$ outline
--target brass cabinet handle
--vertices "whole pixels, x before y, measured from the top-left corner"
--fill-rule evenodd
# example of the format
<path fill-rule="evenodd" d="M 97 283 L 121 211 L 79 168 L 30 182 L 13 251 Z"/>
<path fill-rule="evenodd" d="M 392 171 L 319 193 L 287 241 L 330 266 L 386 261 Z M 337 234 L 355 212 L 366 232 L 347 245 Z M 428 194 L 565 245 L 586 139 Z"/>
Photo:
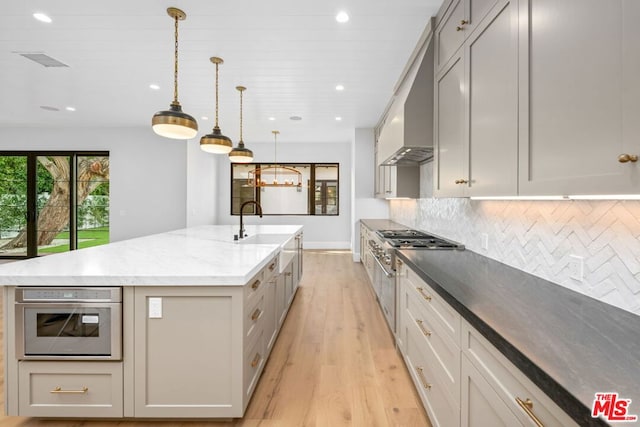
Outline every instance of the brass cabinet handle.
<path fill-rule="evenodd" d="M 270 271 L 273 271 L 275 268 L 275 264 L 276 264 L 275 262 L 273 263 L 268 267 Z"/>
<path fill-rule="evenodd" d="M 261 282 L 258 278 L 251 286 L 252 289 L 255 290 L 260 286 Z"/>
<path fill-rule="evenodd" d="M 464 19 L 460 21 L 460 25 L 463 25 L 461 26 L 469 24 L 469 21 L 468 20 L 464 20 Z"/>
<path fill-rule="evenodd" d="M 630 154 L 632 155 L 628 154 L 625 153 L 618 156 L 618 161 L 621 163 L 625 163 L 630 162 L 634 163 L 638 161 L 638 155 Z"/>
<path fill-rule="evenodd" d="M 463 27 L 461 26 L 457 26 L 456 29 L 456 31 L 462 31 L 463 29 Z"/>
<path fill-rule="evenodd" d="M 417 287 L 419 288 L 416 288 L 421 295 L 422 295 L 424 299 L 430 302 L 432 299 L 432 297 L 425 293 L 423 288 L 421 287 Z"/>
<path fill-rule="evenodd" d="M 290 272 L 285 272 L 284 275 L 287 276 L 292 276 L 292 273 Z"/>
<path fill-rule="evenodd" d="M 251 319 L 252 321 L 256 321 L 260 316 L 262 312 L 258 307 L 252 314 Z"/>
<path fill-rule="evenodd" d="M 533 402 L 528 398 L 524 401 L 518 397 L 514 398 L 518 404 L 527 414 L 536 425 L 538 427 L 544 427 L 544 424 L 537 418 L 533 412 Z"/>
<path fill-rule="evenodd" d="M 417 372 L 420 380 L 422 384 L 425 389 L 430 390 L 432 386 L 431 385 L 431 384 L 427 382 L 424 376 L 423 369 L 422 367 L 416 367 Z"/>
<path fill-rule="evenodd" d="M 256 354 L 254 358 L 251 363 L 251 367 L 254 368 L 256 367 L 261 359 L 261 357 L 259 353 L 256 353 Z"/>
<path fill-rule="evenodd" d="M 88 392 L 88 387 L 84 386 L 79 390 L 64 390 L 59 386 L 54 389 L 49 391 L 51 392 L 49 393 L 64 394 L 83 394 Z"/>
<path fill-rule="evenodd" d="M 430 337 L 432 333 L 432 332 L 426 329 L 422 320 L 416 320 L 416 322 L 424 335 L 428 337 Z"/>
<path fill-rule="evenodd" d="M 455 184 L 464 184 L 468 183 L 468 180 L 462 179 L 457 179 L 459 180 L 455 180 Z"/>

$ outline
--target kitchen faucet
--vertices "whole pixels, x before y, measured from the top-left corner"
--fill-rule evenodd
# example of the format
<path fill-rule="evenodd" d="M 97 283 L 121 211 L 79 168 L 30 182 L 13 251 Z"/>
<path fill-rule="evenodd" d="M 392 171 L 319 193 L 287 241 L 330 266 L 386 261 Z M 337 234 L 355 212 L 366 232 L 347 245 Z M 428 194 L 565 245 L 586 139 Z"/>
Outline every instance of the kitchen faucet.
<path fill-rule="evenodd" d="M 243 222 L 243 211 L 245 207 L 246 206 L 250 204 L 255 204 L 259 215 L 261 219 L 262 217 L 262 210 L 261 206 L 258 202 L 254 200 L 250 200 L 243 203 L 240 208 L 240 222 L 239 239 L 246 237 Z"/>

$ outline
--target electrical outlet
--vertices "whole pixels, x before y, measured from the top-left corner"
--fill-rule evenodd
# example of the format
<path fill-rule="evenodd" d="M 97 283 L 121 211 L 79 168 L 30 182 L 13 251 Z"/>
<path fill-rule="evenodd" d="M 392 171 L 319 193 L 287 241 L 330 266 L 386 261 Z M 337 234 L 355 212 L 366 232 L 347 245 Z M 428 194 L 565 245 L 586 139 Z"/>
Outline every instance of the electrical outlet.
<path fill-rule="evenodd" d="M 488 250 L 489 243 L 488 240 L 488 234 L 486 233 L 482 233 L 481 236 L 481 246 L 483 250 Z"/>
<path fill-rule="evenodd" d="M 583 282 L 584 268 L 584 261 L 583 257 L 575 255 L 570 255 L 569 266 L 569 277 L 575 280 Z"/>

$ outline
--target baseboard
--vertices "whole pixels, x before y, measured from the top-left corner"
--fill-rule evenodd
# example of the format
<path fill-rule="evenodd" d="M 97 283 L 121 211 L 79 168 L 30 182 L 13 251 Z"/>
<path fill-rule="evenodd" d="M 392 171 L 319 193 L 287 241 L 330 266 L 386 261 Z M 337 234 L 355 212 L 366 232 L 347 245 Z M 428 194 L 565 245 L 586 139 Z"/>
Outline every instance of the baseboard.
<path fill-rule="evenodd" d="M 355 253 L 354 251 L 353 256 L 353 261 L 355 262 L 359 262 L 361 261 L 360 254 L 361 253 Z"/>
<path fill-rule="evenodd" d="M 350 241 L 336 241 L 332 242 L 328 241 L 319 241 L 315 242 L 311 241 L 307 241 L 305 240 L 303 244 L 305 249 L 337 249 L 341 250 L 350 249 Z"/>

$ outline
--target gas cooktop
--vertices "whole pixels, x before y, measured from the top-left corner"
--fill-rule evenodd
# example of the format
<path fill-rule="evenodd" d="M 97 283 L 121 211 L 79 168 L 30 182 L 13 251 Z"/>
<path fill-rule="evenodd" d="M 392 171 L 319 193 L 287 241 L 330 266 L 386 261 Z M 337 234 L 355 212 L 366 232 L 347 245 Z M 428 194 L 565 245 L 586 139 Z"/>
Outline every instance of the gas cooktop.
<path fill-rule="evenodd" d="M 401 249 L 420 249 L 443 250 L 452 250 L 450 249 L 464 250 L 464 245 L 453 241 L 415 230 L 406 229 L 408 230 L 381 230 L 377 232 L 386 242 L 390 247 Z"/>

